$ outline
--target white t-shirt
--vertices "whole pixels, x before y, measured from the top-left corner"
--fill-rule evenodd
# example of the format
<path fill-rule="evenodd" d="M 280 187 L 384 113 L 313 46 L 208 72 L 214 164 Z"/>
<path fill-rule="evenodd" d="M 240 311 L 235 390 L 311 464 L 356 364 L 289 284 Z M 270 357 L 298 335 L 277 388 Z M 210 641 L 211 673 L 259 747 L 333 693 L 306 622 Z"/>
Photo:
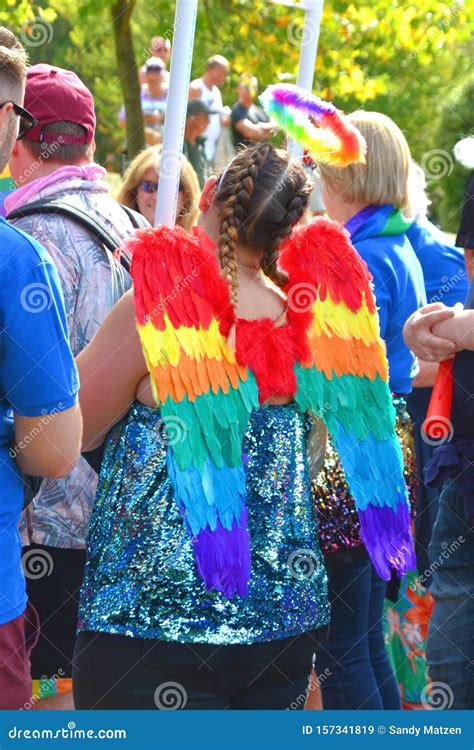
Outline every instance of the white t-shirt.
<path fill-rule="evenodd" d="M 206 140 L 204 146 L 207 159 L 212 163 L 215 157 L 217 142 L 221 133 L 222 127 L 220 114 L 214 114 L 209 116 L 209 124 L 203 136 Z M 218 87 L 214 85 L 211 90 L 201 78 L 194 81 L 194 84 L 199 86 L 201 91 L 200 98 L 206 103 L 209 108 L 222 110 L 223 105 L 221 92 Z"/>

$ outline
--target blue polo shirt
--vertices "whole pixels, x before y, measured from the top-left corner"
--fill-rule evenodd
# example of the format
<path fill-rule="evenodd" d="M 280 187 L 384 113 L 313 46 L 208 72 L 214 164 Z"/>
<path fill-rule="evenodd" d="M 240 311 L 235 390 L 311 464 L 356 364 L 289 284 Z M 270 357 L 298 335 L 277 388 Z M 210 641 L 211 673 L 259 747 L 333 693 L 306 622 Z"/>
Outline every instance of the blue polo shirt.
<path fill-rule="evenodd" d="M 77 402 L 78 376 L 73 357 L 69 347 L 67 327 L 61 290 L 56 269 L 43 247 L 32 238 L 10 225 L 0 216 L 0 271 L 2 278 L 0 289 L 0 626 L 20 616 L 26 606 L 25 582 L 21 568 L 21 546 L 18 525 L 23 506 L 23 484 L 21 474 L 16 464 L 13 448 L 14 428 L 14 413 L 24 416 L 43 416 L 70 408 Z M 42 439 L 37 432 L 31 439 Z"/>
<path fill-rule="evenodd" d="M 427 302 L 441 302 L 448 306 L 453 306 L 459 302 L 464 303 L 468 294 L 469 286 L 467 274 L 465 267 L 464 252 L 459 248 L 448 243 L 446 235 L 427 219 L 418 219 L 407 229 L 407 236 L 420 262 L 423 272 L 427 298 Z"/>

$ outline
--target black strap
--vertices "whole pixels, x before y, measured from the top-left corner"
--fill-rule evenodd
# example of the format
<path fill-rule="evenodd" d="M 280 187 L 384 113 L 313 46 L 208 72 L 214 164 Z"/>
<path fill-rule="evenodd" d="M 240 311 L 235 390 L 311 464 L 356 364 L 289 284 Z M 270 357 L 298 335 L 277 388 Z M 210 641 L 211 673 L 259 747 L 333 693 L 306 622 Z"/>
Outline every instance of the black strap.
<path fill-rule="evenodd" d="M 120 204 L 122 208 L 128 216 L 134 228 L 138 229 L 150 227 L 149 223 L 145 217 L 137 211 L 124 204 Z"/>
<path fill-rule="evenodd" d="M 120 248 L 120 262 L 125 269 L 130 273 L 131 257 L 121 249 L 122 240 L 117 237 L 96 218 L 87 213 L 83 209 L 60 200 L 38 200 L 12 211 L 6 218 L 12 220 L 43 213 L 64 216 L 74 221 L 90 232 L 93 237 L 104 245 L 104 247 L 114 254 Z M 137 225 L 136 220 L 131 217 L 127 210 L 127 214 L 136 228 Z"/>

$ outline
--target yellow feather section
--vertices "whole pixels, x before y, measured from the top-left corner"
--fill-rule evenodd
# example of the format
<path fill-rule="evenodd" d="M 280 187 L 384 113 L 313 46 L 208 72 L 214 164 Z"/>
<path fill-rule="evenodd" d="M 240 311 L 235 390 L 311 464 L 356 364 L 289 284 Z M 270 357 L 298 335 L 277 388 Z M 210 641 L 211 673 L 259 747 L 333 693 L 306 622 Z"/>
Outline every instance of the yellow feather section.
<path fill-rule="evenodd" d="M 318 297 L 313 305 L 312 310 L 314 314 L 313 323 L 313 335 L 318 336 L 330 336 L 335 335 L 340 338 L 345 339 L 356 338 L 369 345 L 380 340 L 379 322 L 376 314 L 369 312 L 365 299 L 365 295 L 360 309 L 356 312 L 351 311 L 344 302 L 335 303 L 328 294 L 323 302 Z"/>
<path fill-rule="evenodd" d="M 139 335 L 148 358 L 151 364 L 165 366 L 169 364 L 178 367 L 182 350 L 190 358 L 199 362 L 205 358 L 211 358 L 220 361 L 224 359 L 231 364 L 235 364 L 235 356 L 220 331 L 218 321 L 214 318 L 207 330 L 201 326 L 197 329 L 193 327 L 182 326 L 175 328 L 165 314 L 165 326 L 164 330 L 157 329 L 150 320 L 144 325 L 138 325 Z"/>

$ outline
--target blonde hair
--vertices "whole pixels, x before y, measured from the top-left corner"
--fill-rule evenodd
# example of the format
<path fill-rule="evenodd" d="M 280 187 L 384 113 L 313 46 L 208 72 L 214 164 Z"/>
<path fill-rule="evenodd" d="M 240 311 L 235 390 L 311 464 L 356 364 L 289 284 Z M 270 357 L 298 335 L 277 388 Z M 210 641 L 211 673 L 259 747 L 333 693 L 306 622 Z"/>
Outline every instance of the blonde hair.
<path fill-rule="evenodd" d="M 366 163 L 350 165 L 342 169 L 323 164 L 318 164 L 323 181 L 345 201 L 352 203 L 363 202 L 367 204 L 380 205 L 391 204 L 400 209 L 406 209 L 409 204 L 409 192 L 408 188 L 412 166 L 411 153 L 405 137 L 399 127 L 387 116 L 381 113 L 360 110 L 347 115 L 348 121 L 360 131 L 367 143 Z"/>
<path fill-rule="evenodd" d="M 150 146 L 138 154 L 129 166 L 124 176 L 117 198 L 119 202 L 133 209 L 138 210 L 137 203 L 137 189 L 144 175 L 149 168 L 154 168 L 158 177 L 161 158 L 161 147 L 155 146 Z M 196 172 L 186 157 L 182 154 L 181 161 L 180 187 L 184 196 L 183 208 L 177 218 L 176 223 L 188 232 L 192 227 L 197 224 L 199 212 L 200 188 Z"/>

